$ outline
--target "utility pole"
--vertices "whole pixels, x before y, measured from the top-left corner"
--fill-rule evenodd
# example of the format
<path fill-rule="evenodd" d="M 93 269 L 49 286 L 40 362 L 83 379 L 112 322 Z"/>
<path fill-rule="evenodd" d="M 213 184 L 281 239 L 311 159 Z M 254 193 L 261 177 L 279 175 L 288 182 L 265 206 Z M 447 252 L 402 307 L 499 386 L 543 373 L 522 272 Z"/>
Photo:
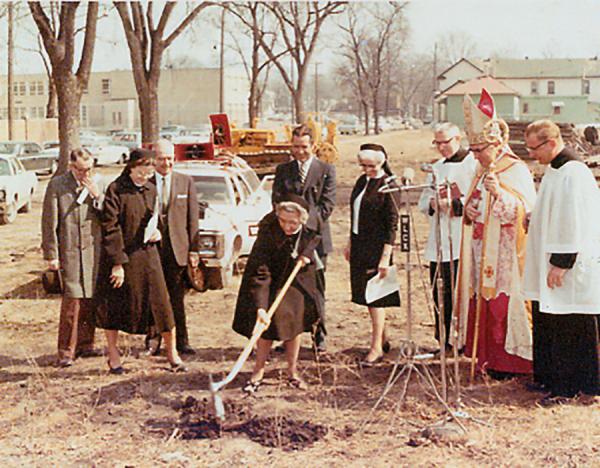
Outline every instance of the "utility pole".
<path fill-rule="evenodd" d="M 434 43 L 433 64 L 433 78 L 432 76 L 433 81 L 432 102 L 431 113 L 432 121 L 436 121 L 435 108 L 435 101 L 437 89 L 437 42 Z M 437 116 L 437 120 L 439 120 L 440 116 Z"/>
<path fill-rule="evenodd" d="M 315 91 L 314 89 L 315 95 L 315 119 L 318 119 L 319 115 L 319 82 L 318 67 L 320 63 L 319 62 L 315 62 Z"/>
<path fill-rule="evenodd" d="M 13 55 L 14 51 L 13 28 L 13 2 L 9 2 L 7 5 L 8 11 L 8 33 L 7 44 L 8 50 L 7 54 L 8 68 L 7 72 L 8 100 L 8 139 L 12 140 L 14 136 L 14 105 L 13 82 Z"/>
<path fill-rule="evenodd" d="M 224 113 L 224 48 L 225 26 L 225 15 L 226 9 L 222 8 L 221 20 L 220 51 L 219 79 L 219 113 Z"/>

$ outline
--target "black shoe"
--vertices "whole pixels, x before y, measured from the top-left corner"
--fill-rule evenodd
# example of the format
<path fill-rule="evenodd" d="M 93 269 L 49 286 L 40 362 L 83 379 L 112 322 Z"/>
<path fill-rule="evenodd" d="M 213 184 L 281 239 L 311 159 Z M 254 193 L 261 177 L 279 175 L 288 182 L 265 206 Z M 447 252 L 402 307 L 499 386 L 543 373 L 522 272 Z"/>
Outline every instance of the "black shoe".
<path fill-rule="evenodd" d="M 551 393 L 538 401 L 538 405 L 542 407 L 549 407 L 568 404 L 572 402 L 575 395 L 571 396 L 563 396 Z"/>
<path fill-rule="evenodd" d="M 527 390 L 533 392 L 548 392 L 549 390 L 547 386 L 545 384 L 537 382 L 533 381 L 535 382 L 528 382 L 524 385 Z"/>
<path fill-rule="evenodd" d="M 107 362 L 109 369 L 109 374 L 116 375 L 121 375 L 125 373 L 125 370 L 123 366 L 121 365 L 120 365 L 117 367 L 112 367 L 109 360 Z"/>
<path fill-rule="evenodd" d="M 188 355 L 194 355 L 197 353 L 196 352 L 193 348 L 188 345 L 187 345 L 180 348 L 177 348 L 177 350 L 179 354 Z"/>
<path fill-rule="evenodd" d="M 382 347 L 382 351 L 387 354 L 388 353 L 390 352 L 391 348 L 391 344 L 389 340 L 387 340 L 383 343 Z"/>

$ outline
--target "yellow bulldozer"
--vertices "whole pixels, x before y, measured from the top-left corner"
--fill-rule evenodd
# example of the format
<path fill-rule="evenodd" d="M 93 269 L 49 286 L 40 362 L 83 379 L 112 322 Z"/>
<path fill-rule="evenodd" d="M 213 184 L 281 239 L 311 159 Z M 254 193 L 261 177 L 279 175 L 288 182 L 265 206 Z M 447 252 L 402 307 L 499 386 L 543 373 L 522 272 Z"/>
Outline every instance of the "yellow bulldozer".
<path fill-rule="evenodd" d="M 229 152 L 246 160 L 259 176 L 275 173 L 275 169 L 278 164 L 289 161 L 291 154 L 291 137 L 292 129 L 289 125 L 285 127 L 285 141 L 277 141 L 276 131 L 272 130 L 252 128 L 237 128 L 235 124 L 231 124 L 226 114 L 215 114 L 210 116 L 213 133 L 213 141 L 217 152 Z M 334 121 L 328 122 L 326 126 L 327 133 L 326 138 L 322 136 L 322 125 L 309 114 L 306 124 L 311 128 L 316 148 L 316 154 L 318 158 L 332 164 L 336 162 L 339 156 L 337 148 L 337 127 Z"/>

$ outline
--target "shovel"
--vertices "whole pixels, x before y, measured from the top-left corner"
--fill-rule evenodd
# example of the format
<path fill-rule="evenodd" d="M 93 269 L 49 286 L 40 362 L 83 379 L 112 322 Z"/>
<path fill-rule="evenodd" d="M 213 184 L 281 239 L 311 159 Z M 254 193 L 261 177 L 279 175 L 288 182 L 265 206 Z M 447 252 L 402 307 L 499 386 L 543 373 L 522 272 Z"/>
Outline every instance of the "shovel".
<path fill-rule="evenodd" d="M 228 375 L 221 381 L 217 382 L 213 382 L 212 375 L 209 374 L 209 388 L 216 417 L 222 421 L 225 419 L 225 411 L 223 402 L 219 392 L 222 388 L 233 380 L 239 372 L 249 356 L 255 344 L 264 331 L 269 327 L 272 318 L 275 312 L 300 269 L 305 265 L 304 260 L 300 259 L 296 262 L 293 270 L 263 318 L 265 319 L 260 321 L 258 315 L 252 335 Z"/>

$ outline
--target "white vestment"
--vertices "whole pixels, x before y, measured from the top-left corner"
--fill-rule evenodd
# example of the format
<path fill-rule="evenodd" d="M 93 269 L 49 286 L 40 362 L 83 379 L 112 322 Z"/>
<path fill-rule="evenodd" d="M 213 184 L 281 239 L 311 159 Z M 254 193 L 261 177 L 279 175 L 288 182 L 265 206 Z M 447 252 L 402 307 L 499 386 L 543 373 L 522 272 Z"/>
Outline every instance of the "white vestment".
<path fill-rule="evenodd" d="M 475 174 L 477 163 L 472 153 L 468 153 L 462 161 L 453 163 L 444 163 L 445 159 L 443 158 L 435 162 L 432 166 L 439 184 L 447 181 L 451 184 L 455 183 L 461 192 L 460 200 L 464 206 L 466 196 Z M 459 258 L 462 223 L 462 217 L 454 216 L 448 219 L 449 212 L 440 212 L 442 258 L 442 262 L 448 262 Z M 424 254 L 426 261 L 437 262 L 437 216 L 435 215 L 429 216 L 430 226 L 428 239 Z M 432 188 L 425 188 L 421 194 L 418 205 L 420 210 L 425 214 L 429 215 L 430 199 L 435 197 L 435 193 Z M 452 243 L 452 254 L 450 250 L 450 239 L 448 233 L 449 220 Z M 432 175 L 428 174 L 426 181 L 429 185 L 432 181 Z"/>
<path fill-rule="evenodd" d="M 556 314 L 600 314 L 600 221 L 597 216 L 600 205 L 600 194 L 594 177 L 589 169 L 580 161 L 569 161 L 558 169 L 547 166 L 539 191 L 536 205 L 531 217 L 528 236 L 523 286 L 525 297 L 529 299 L 539 301 L 541 312 Z M 546 281 L 551 265 L 549 261 L 552 253 L 558 254 L 577 253 L 575 265 L 565 273 L 562 287 L 548 288 Z"/>

